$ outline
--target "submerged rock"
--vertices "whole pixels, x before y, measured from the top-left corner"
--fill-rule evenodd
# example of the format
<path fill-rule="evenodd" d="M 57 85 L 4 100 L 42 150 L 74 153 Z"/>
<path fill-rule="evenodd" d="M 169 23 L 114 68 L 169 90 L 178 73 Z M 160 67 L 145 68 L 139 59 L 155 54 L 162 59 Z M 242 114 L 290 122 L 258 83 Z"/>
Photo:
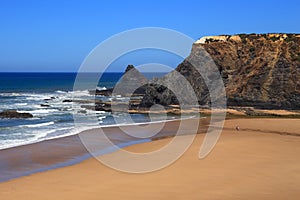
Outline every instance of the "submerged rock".
<path fill-rule="evenodd" d="M 0 118 L 32 118 L 33 116 L 32 114 L 28 113 L 20 113 L 15 110 L 5 110 L 7 111 L 0 112 Z"/>
<path fill-rule="evenodd" d="M 66 99 L 61 102 L 65 103 L 69 103 L 74 101 L 71 99 Z"/>
<path fill-rule="evenodd" d="M 107 89 L 100 90 L 96 89 L 95 91 L 90 91 L 88 92 L 92 95 L 107 96 L 111 96 L 113 91 L 113 88 L 109 88 Z"/>

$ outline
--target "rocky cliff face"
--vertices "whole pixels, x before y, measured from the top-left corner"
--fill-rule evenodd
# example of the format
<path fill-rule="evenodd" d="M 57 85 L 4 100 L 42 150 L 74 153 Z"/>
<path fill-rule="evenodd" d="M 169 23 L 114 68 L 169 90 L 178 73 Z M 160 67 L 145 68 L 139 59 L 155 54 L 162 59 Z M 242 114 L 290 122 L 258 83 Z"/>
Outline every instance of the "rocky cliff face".
<path fill-rule="evenodd" d="M 240 34 L 240 35 L 216 37 L 205 37 L 194 43 L 190 56 L 177 67 L 176 71 L 183 75 L 193 88 L 201 105 L 210 105 L 210 99 L 208 90 L 200 74 L 194 68 L 190 61 L 196 62 L 204 69 L 209 69 L 212 63 L 205 59 L 207 51 L 217 66 L 225 86 L 228 106 L 250 106 L 266 108 L 300 109 L 300 35 L 292 34 Z M 167 104 L 178 103 L 173 93 L 167 90 L 159 88 L 160 83 L 167 85 L 174 81 L 174 72 L 172 72 L 162 79 L 158 80 L 157 84 L 152 84 L 146 91 L 145 97 L 142 101 L 141 105 L 149 105 L 155 103 Z M 208 76 L 212 83 L 214 78 Z"/>
<path fill-rule="evenodd" d="M 238 35 L 242 40 L 231 40 L 229 36 L 227 41 L 208 41 L 203 44 L 201 44 L 210 55 L 218 67 L 223 79 L 225 85 L 228 101 L 228 105 L 246 105 L 273 108 L 300 108 L 300 35 L 288 34 L 262 34 L 260 35 L 253 34 L 249 35 Z M 197 46 L 195 43 L 194 51 L 197 51 Z"/>

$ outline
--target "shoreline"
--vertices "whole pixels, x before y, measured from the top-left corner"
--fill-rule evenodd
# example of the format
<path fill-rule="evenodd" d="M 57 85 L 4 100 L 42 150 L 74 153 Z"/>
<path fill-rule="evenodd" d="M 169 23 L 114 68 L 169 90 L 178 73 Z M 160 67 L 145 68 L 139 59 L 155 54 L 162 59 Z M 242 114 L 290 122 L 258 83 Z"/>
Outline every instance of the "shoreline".
<path fill-rule="evenodd" d="M 92 156 L 87 150 L 85 146 L 81 141 L 80 134 L 90 135 L 87 137 L 96 137 L 98 128 L 93 127 L 73 135 L 69 135 L 36 142 L 8 148 L 0 149 L 0 183 L 37 173 L 73 165 L 77 164 L 92 157 Z M 102 127 L 100 128 L 107 132 L 110 140 L 116 145 L 121 148 L 139 143 L 148 142 L 155 138 L 145 139 L 139 139 L 123 134 L 119 127 L 125 127 L 133 130 L 137 126 L 154 125 L 165 124 L 163 128 L 156 137 L 160 139 L 161 138 L 170 137 L 176 129 L 177 125 L 173 126 L 172 124 L 177 124 L 182 120 L 197 120 L 194 118 L 185 118 L 183 119 L 175 119 L 163 121 L 158 121 L 147 123 L 128 124 L 118 125 L 115 124 Z M 106 149 L 110 147 L 104 147 L 97 150 L 99 155 L 110 153 L 118 149 Z M 204 118 L 199 118 L 202 122 L 207 120 Z"/>
<path fill-rule="evenodd" d="M 30 145 L 34 144 L 51 140 L 59 139 L 69 137 L 76 135 L 78 135 L 85 131 L 101 128 L 107 128 L 122 127 L 129 126 L 144 125 L 156 123 L 162 123 L 181 120 L 186 120 L 190 119 L 195 118 L 193 115 L 192 117 L 184 118 L 180 119 L 182 118 L 170 119 L 157 121 L 145 122 L 134 123 L 128 124 L 117 124 L 101 125 L 89 128 L 87 127 L 81 130 L 76 131 L 78 132 L 63 135 L 55 136 L 48 138 L 46 138 L 42 140 L 38 140 L 27 143 L 21 144 L 14 146 L 10 146 L 2 148 L 0 146 L 0 151 L 3 150 L 14 148 L 22 147 L 23 146 Z M 204 118 L 206 117 L 202 117 L 200 118 Z"/>
<path fill-rule="evenodd" d="M 57 137 L 18 146 L 8 147 L 10 148 L 0 149 L 0 170 L 2 173 L 2 177 L 0 174 L 0 183 L 8 181 L 33 174 L 78 164 L 93 157 L 86 149 L 86 148 L 82 142 L 79 135 L 86 132 L 95 132 L 99 128 L 92 127 L 75 134 L 62 136 Z M 177 119 L 172 119 L 163 121 L 145 122 L 133 124 L 123 124 L 119 125 L 113 124 L 100 127 L 102 129 L 115 129 L 119 127 L 128 127 L 133 128 L 136 126 L 141 126 L 153 124 L 168 123 L 177 123 L 183 120 L 191 120 L 196 119 L 193 117 L 187 117 L 189 118 Z M 162 133 L 161 134 L 149 139 L 144 139 L 126 140 L 122 142 L 116 142 L 116 144 L 119 148 L 123 148 L 141 143 L 149 142 L 172 137 L 175 135 L 171 133 L 166 134 Z M 6 165 L 10 165 L 8 160 L 11 155 L 14 159 L 18 158 L 22 160 L 18 165 L 26 165 L 27 169 L 29 165 L 30 170 L 23 171 L 23 169 L 18 169 L 16 174 L 10 171 L 9 173 L 14 175 L 5 176 L 6 170 Z M 225 121 L 240 119 L 246 119 L 251 120 L 260 119 L 297 120 L 297 118 L 292 119 L 288 117 L 272 117 L 268 116 L 262 117 L 256 117 L 234 116 L 233 118 L 227 117 Z M 300 136 L 300 133 L 281 132 L 274 130 L 267 130 L 263 131 L 259 129 L 243 129 L 248 131 L 269 133 L 283 135 Z M 54 145 L 56 148 L 60 148 L 59 150 L 62 155 L 54 154 L 58 157 L 54 160 L 49 154 L 45 154 L 44 150 L 38 156 L 39 149 L 51 149 Z M 199 132 L 204 133 L 207 129 L 207 125 L 210 118 L 208 117 L 200 117 L 200 123 L 205 124 Z M 28 153 L 35 161 L 44 163 L 50 156 L 50 160 L 46 162 L 45 166 L 36 166 L 36 162 L 23 160 L 21 157 L 29 157 Z M 105 149 L 100 149 L 97 155 L 101 155 L 117 151 L 117 149 L 111 150 L 103 148 Z M 72 150 L 60 147 L 66 146 Z M 225 126 L 223 130 L 226 130 Z"/>
<path fill-rule="evenodd" d="M 274 134 L 273 131 L 293 133 L 299 134 L 299 119 L 254 119 L 234 119 L 226 120 L 224 129 L 220 138 L 214 149 L 206 158 L 199 160 L 197 156 L 200 146 L 206 134 L 197 134 L 194 142 L 181 158 L 171 165 L 158 171 L 144 174 L 130 174 L 116 171 L 109 168 L 100 163 L 95 158 L 91 158 L 75 165 L 60 168 L 23 177 L 0 183 L 0 195 L 8 199 L 40 199 L 44 197 L 48 199 L 80 199 L 84 198 L 91 199 L 134 199 L 138 198 L 149 199 L 209 199 L 213 198 L 218 199 L 281 199 L 285 198 L 292 199 L 299 199 L 300 193 L 297 187 L 300 183 L 300 175 L 298 171 L 300 164 L 299 154 L 300 150 L 300 138 L 295 136 Z M 171 138 L 167 138 L 129 146 L 124 149 L 133 152 L 150 152 L 160 148 L 170 142 Z M 107 157 L 118 158 L 117 151 L 109 154 L 101 155 Z M 237 124 L 241 127 L 240 132 L 233 129 Z"/>

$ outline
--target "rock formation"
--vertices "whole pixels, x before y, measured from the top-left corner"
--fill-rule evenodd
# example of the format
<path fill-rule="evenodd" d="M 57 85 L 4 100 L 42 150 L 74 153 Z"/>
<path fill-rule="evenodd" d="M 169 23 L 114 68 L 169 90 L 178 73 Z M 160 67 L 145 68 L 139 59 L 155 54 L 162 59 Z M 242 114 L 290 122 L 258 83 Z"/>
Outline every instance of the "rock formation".
<path fill-rule="evenodd" d="M 137 95 L 141 95 L 145 94 L 145 89 L 144 85 L 148 83 L 148 79 L 142 74 L 132 65 L 128 65 L 126 69 L 124 74 L 121 79 L 116 85 L 114 88 L 113 93 L 113 94 L 117 95 L 128 96 L 132 96 L 133 94 Z"/>
<path fill-rule="evenodd" d="M 201 76 L 192 64 L 196 62 L 201 68 L 209 71 L 212 64 L 207 57 L 207 53 L 211 57 L 218 69 L 226 90 L 227 102 L 228 106 L 251 106 L 261 108 L 265 108 L 300 109 L 300 35 L 292 34 L 242 34 L 231 36 L 215 36 L 205 37 L 194 43 L 191 53 L 175 70 L 185 77 L 193 88 L 197 96 L 200 105 L 210 105 L 210 95 L 205 82 Z M 173 71 L 156 83 L 147 88 L 145 96 L 141 103 L 142 106 L 150 106 L 155 103 L 168 104 L 179 103 L 173 93 L 166 89 L 162 89 L 160 85 L 167 85 L 174 80 Z M 217 77 L 213 77 L 208 74 L 204 74 L 209 78 L 212 84 Z M 181 84 L 177 80 L 176 84 Z M 183 86 L 183 92 L 185 91 Z"/>
<path fill-rule="evenodd" d="M 32 118 L 33 116 L 32 114 L 28 113 L 20 113 L 15 110 L 8 110 L 0 112 L 0 118 Z"/>
<path fill-rule="evenodd" d="M 242 34 L 234 36 L 242 38 L 239 40 L 231 40 L 229 35 L 227 41 L 213 41 L 194 45 L 194 51 L 197 51 L 197 45 L 203 46 L 215 62 L 218 67 L 223 79 L 225 85 L 228 101 L 228 105 L 249 106 L 268 108 L 300 109 L 300 35 L 292 34 L 251 34 L 249 35 Z"/>

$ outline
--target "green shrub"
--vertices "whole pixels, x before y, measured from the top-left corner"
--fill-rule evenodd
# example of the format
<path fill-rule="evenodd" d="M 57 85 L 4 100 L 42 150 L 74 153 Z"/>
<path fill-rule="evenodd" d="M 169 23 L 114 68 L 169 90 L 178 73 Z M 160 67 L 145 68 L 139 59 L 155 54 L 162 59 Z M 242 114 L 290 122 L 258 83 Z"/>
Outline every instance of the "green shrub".
<path fill-rule="evenodd" d="M 274 42 L 280 39 L 280 37 L 272 36 L 274 37 L 270 37 L 270 41 L 271 40 Z"/>
<path fill-rule="evenodd" d="M 297 42 L 297 39 L 294 34 L 287 34 L 287 38 L 285 38 L 285 41 L 288 42 Z"/>
<path fill-rule="evenodd" d="M 205 40 L 205 43 L 216 42 L 222 41 L 221 40 L 210 38 L 209 38 Z"/>

